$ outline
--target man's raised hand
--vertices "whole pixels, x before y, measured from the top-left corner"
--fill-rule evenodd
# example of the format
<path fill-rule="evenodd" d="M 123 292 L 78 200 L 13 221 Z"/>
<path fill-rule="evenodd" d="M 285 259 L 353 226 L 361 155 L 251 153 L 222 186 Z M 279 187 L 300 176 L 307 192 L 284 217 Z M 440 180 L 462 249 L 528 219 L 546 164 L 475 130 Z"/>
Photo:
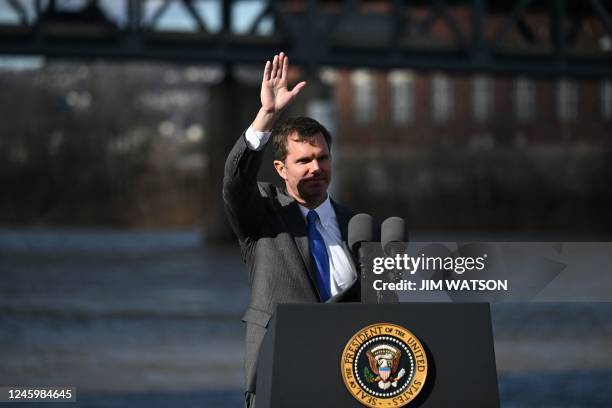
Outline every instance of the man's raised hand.
<path fill-rule="evenodd" d="M 306 84 L 305 82 L 301 82 L 294 87 L 290 92 L 288 89 L 287 79 L 288 71 L 288 57 L 282 52 L 274 57 L 272 62 L 267 61 L 264 70 L 261 91 L 261 98 L 262 108 L 269 113 L 278 113 L 284 109 Z"/>
<path fill-rule="evenodd" d="M 272 62 L 267 61 L 264 70 L 261 89 L 261 109 L 253 123 L 253 128 L 260 131 L 269 130 L 277 117 L 299 93 L 307 83 L 303 81 L 294 86 L 292 90 L 288 89 L 287 79 L 288 71 L 288 57 L 282 52 L 274 57 Z"/>

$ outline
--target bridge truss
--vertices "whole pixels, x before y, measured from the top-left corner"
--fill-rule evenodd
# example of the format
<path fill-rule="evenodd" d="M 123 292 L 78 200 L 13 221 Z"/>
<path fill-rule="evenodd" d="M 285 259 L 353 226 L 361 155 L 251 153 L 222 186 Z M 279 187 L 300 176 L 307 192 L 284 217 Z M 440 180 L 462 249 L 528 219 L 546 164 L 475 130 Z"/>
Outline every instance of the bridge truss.
<path fill-rule="evenodd" d="M 0 23 L 0 54 L 17 55 L 40 55 L 50 58 L 154 59 L 198 63 L 260 63 L 281 50 L 287 51 L 293 62 L 308 68 L 323 66 L 344 67 L 401 68 L 455 71 L 601 77 L 612 77 L 612 3 L 608 0 L 519 0 L 502 2 L 490 0 L 431 0 L 427 1 L 387 0 L 372 1 L 294 0 L 286 1 L 240 0 L 65 0 L 0 0 L 11 20 Z M 172 13 L 184 16 L 184 27 L 170 28 L 161 23 Z M 250 4 L 255 11 L 248 18 L 239 11 Z"/>

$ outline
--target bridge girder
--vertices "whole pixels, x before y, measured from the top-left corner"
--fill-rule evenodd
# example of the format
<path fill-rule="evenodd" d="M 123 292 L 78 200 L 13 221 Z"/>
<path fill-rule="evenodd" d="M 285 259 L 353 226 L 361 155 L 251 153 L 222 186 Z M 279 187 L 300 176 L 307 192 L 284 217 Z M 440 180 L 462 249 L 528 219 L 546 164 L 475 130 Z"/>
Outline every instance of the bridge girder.
<path fill-rule="evenodd" d="M 388 68 L 571 76 L 612 77 L 612 21 L 610 0 L 575 1 L 571 0 L 519 0 L 508 2 L 477 0 L 454 0 L 407 1 L 403 0 L 359 1 L 355 0 L 333 1 L 302 0 L 284 1 L 251 1 L 261 6 L 244 32 L 238 33 L 233 30 L 237 0 L 170 0 L 158 1 L 122 0 L 122 19 L 107 12 L 99 1 L 90 0 L 79 10 L 63 9 L 59 0 L 49 0 L 44 7 L 40 0 L 35 0 L 30 7 L 18 0 L 8 0 L 4 3 L 16 16 L 14 24 L 0 25 L 0 54 L 21 55 L 40 55 L 51 58 L 155 59 L 196 63 L 259 63 L 280 50 L 286 51 L 295 63 L 311 69 L 321 66 Z M 193 28 L 188 31 L 171 31 L 159 26 L 170 7 L 180 8 Z M 203 8 L 212 5 L 219 11 L 219 23 L 214 26 L 204 17 Z M 591 41 L 581 38 L 586 26 L 594 33 Z M 264 31 L 265 22 L 272 23 L 273 30 Z"/>

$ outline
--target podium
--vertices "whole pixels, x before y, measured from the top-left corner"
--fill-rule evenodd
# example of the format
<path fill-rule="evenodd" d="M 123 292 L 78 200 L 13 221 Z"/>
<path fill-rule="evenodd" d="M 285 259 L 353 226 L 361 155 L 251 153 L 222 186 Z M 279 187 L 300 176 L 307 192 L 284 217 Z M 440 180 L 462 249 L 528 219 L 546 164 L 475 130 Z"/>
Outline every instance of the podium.
<path fill-rule="evenodd" d="M 484 303 L 400 303 L 390 304 L 282 304 L 277 307 L 261 346 L 258 363 L 256 408 L 292 407 L 296 408 L 329 407 L 398 406 L 432 408 L 445 407 L 499 407 L 499 399 L 489 304 Z M 413 340 L 403 342 L 386 335 L 388 345 L 366 348 L 375 345 L 379 338 L 375 329 L 392 333 L 396 325 L 406 329 L 418 339 L 426 357 L 426 377 L 417 394 L 403 406 L 400 391 L 402 381 L 407 382 L 408 374 L 420 372 L 418 346 L 414 346 L 417 353 L 408 360 Z M 405 361 L 405 376 L 391 387 L 393 376 L 400 377 L 397 364 L 392 368 L 386 368 L 395 350 L 399 350 Z M 384 358 L 384 352 L 389 352 L 386 362 L 382 362 L 378 373 L 374 359 L 360 367 L 352 361 L 367 361 L 364 356 Z M 352 378 L 349 370 L 354 365 L 358 378 Z M 385 397 L 397 393 L 395 398 L 379 398 L 371 393 Z M 405 384 L 405 394 L 415 385 Z M 392 377 L 384 382 L 390 370 Z M 360 339 L 364 340 L 363 347 L 359 348 Z M 369 392 L 360 391 L 361 385 Z M 361 331 L 367 327 L 371 327 L 370 331 Z M 343 360 L 356 355 L 355 359 Z"/>

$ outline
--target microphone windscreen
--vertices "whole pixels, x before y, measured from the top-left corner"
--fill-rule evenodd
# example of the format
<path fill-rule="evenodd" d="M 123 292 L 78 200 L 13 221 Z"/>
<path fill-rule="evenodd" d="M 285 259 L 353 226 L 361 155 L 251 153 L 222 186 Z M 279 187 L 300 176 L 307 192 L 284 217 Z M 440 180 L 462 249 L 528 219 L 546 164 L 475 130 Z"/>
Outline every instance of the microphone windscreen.
<path fill-rule="evenodd" d="M 362 242 L 372 242 L 374 239 L 374 220 L 369 214 L 361 213 L 352 217 L 348 225 L 348 242 L 349 246 L 352 251 L 356 251 L 356 246 Z"/>
<path fill-rule="evenodd" d="M 407 238 L 406 225 L 405 220 L 399 217 L 390 217 L 383 222 L 381 226 L 381 244 L 382 248 L 385 253 L 389 253 L 391 246 L 395 243 L 399 243 L 406 242 Z"/>

